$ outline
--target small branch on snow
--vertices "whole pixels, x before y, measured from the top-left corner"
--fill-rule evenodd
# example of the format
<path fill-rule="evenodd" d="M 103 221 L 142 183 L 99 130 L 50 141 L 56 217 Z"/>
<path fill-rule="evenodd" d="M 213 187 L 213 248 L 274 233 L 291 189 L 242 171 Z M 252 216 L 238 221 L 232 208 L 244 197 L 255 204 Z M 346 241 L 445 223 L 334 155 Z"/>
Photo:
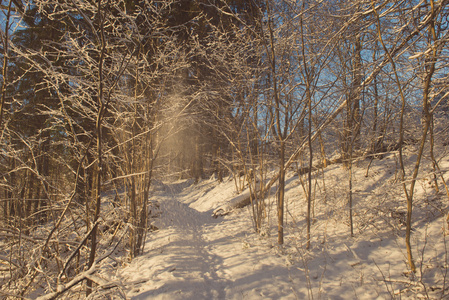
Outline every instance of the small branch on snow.
<path fill-rule="evenodd" d="M 13 260 L 8 257 L 1 255 L 0 256 L 0 260 L 5 261 L 14 266 L 17 268 L 20 268 L 19 263 L 14 260 Z"/>
<path fill-rule="evenodd" d="M 64 285 L 59 283 L 61 278 L 65 271 L 69 263 L 75 256 L 87 239 L 91 234 L 94 227 L 98 226 L 100 221 L 98 219 L 92 228 L 86 235 L 84 239 L 80 242 L 78 247 L 72 253 L 65 263 L 63 268 L 58 276 L 58 286 L 56 291 L 40 297 L 36 300 L 44 300 L 55 299 L 76 285 L 84 280 L 90 280 L 94 282 L 104 289 L 109 289 L 118 286 L 116 283 L 107 282 L 101 278 L 93 275 L 96 270 L 95 266 L 100 262 L 111 255 L 115 251 L 117 247 L 121 242 L 125 234 L 128 230 L 126 229 L 114 248 L 110 252 L 96 260 L 90 269 L 75 276 L 71 281 Z"/>
<path fill-rule="evenodd" d="M 81 248 L 86 242 L 87 240 L 90 236 L 95 227 L 97 227 L 99 223 L 99 220 L 97 220 L 94 224 L 91 229 L 85 236 L 78 246 L 72 253 L 65 263 L 64 266 L 58 276 L 58 281 L 59 283 L 60 279 L 64 273 L 68 266 L 70 262 L 76 255 Z"/>
<path fill-rule="evenodd" d="M 23 299 L 30 300 L 30 298 L 28 298 L 15 294 L 7 293 L 3 291 L 0 290 L 0 296 L 13 297 L 10 299 Z"/>
<path fill-rule="evenodd" d="M 94 262 L 90 269 L 75 276 L 71 281 L 64 285 L 63 284 L 59 284 L 56 291 L 37 298 L 36 300 L 50 300 L 55 299 L 76 285 L 84 280 L 90 280 L 94 282 L 104 289 L 108 289 L 119 286 L 115 283 L 111 282 L 107 282 L 103 279 L 97 276 L 92 275 L 98 270 L 96 269 L 97 262 Z"/>
<path fill-rule="evenodd" d="M 86 271 L 81 273 L 74 277 L 71 281 L 64 285 L 63 284 L 59 284 L 56 291 L 37 298 L 36 300 L 48 300 L 55 299 L 70 289 L 74 286 L 86 279 L 96 271 L 96 263 L 94 263 L 91 267 L 91 268 Z"/>

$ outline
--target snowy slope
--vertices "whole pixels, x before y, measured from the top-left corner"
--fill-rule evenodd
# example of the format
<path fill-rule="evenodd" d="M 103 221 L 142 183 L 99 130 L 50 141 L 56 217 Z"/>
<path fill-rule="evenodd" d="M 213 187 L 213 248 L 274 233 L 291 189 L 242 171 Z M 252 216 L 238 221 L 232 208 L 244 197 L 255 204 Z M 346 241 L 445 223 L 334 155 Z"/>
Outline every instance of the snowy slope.
<path fill-rule="evenodd" d="M 274 197 L 267 199 L 269 215 L 263 236 L 259 236 L 254 232 L 249 208 L 238 209 L 229 215 L 215 219 L 211 216 L 214 209 L 237 197 L 232 180 L 221 184 L 212 180 L 193 185 L 191 181 L 181 181 L 165 184 L 155 191 L 151 200 L 160 203 L 160 217 L 152 222 L 160 230 L 149 233 L 143 254 L 135 259 L 127 266 L 118 270 L 110 279 L 123 283 L 128 298 L 135 299 L 393 299 L 446 298 L 448 293 L 446 278 L 448 261 L 446 248 L 448 244 L 444 232 L 445 218 L 443 214 L 447 207 L 447 197 L 444 193 L 436 194 L 429 183 L 428 170 L 424 170 L 417 185 L 412 239 L 413 251 L 418 270 L 417 274 L 411 274 L 407 268 L 404 238 L 405 227 L 401 223 L 401 212 L 405 211 L 405 202 L 396 171 L 396 159 L 393 153 L 380 160 L 374 160 L 365 178 L 368 160 L 357 162 L 354 168 L 354 208 L 355 236 L 351 237 L 349 231 L 347 199 L 347 171 L 339 165 L 332 165 L 315 175 L 318 179 L 314 187 L 315 197 L 311 249 L 305 250 L 305 222 L 306 204 L 299 178 L 292 171 L 287 177 L 285 243 L 282 247 L 276 244 L 275 210 Z M 448 175 L 449 163 L 447 157 L 441 161 L 440 166 Z"/>

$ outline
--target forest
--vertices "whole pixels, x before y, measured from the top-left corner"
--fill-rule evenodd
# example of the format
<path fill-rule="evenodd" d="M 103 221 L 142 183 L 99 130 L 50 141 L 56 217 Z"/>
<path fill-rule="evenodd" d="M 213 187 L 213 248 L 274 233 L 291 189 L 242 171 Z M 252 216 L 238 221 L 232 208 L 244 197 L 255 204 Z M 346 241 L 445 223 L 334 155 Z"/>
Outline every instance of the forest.
<path fill-rule="evenodd" d="M 180 180 L 191 180 L 193 186 L 210 179 L 218 183 L 231 181 L 239 200 L 214 211 L 214 217 L 223 218 L 238 208 L 249 208 L 250 228 L 257 235 L 265 234 L 267 223 L 267 199 L 272 193 L 275 198 L 275 236 L 277 248 L 285 244 L 286 192 L 288 173 L 293 171 L 298 177 L 305 207 L 303 252 L 313 247 L 315 196 L 314 187 L 323 180 L 319 175 L 332 165 L 341 164 L 343 175 L 337 183 L 345 188 L 344 198 L 350 235 L 356 235 L 353 202 L 357 198 L 353 173 L 358 161 L 368 161 L 367 168 L 394 152 L 396 185 L 400 189 L 404 232 L 401 242 L 407 257 L 408 272 L 417 273 L 416 258 L 411 242 L 416 189 L 425 163 L 430 166 L 425 176 L 434 190 L 446 203 L 441 212 L 449 226 L 447 168 L 442 162 L 448 158 L 449 130 L 449 0 L 439 0 L 132 0 L 1 0 L 0 5 L 1 42 L 0 47 L 0 298 L 33 298 L 37 290 L 46 299 L 54 299 L 77 290 L 94 299 L 104 285 L 96 274 L 99 267 L 116 249 L 123 249 L 122 255 L 129 262 L 143 254 L 145 242 L 151 239 L 155 206 L 150 200 L 157 186 Z"/>

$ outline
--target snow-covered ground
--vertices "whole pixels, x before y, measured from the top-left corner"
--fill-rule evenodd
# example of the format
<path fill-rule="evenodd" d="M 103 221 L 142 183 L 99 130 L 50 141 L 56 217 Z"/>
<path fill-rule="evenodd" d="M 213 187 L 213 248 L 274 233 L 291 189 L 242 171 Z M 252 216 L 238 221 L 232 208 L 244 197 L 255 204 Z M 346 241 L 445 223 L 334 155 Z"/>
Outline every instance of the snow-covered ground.
<path fill-rule="evenodd" d="M 360 160 L 354 164 L 354 237 L 350 235 L 347 204 L 348 184 L 348 173 L 341 165 L 335 164 L 315 174 L 317 178 L 313 190 L 315 195 L 311 247 L 306 251 L 305 226 L 306 203 L 300 180 L 294 172 L 289 172 L 286 187 L 286 210 L 285 245 L 279 246 L 276 241 L 275 197 L 267 198 L 268 216 L 262 236 L 254 232 L 250 208 L 237 209 L 225 217 L 212 218 L 213 210 L 237 197 L 232 179 L 219 184 L 214 180 L 205 180 L 196 185 L 191 181 L 180 181 L 158 185 L 150 201 L 159 204 L 158 217 L 153 219 L 153 223 L 159 230 L 148 233 L 143 254 L 124 266 L 102 275 L 113 281 L 121 283 L 128 298 L 135 299 L 393 299 L 443 299 L 449 295 L 447 275 L 448 260 L 446 248 L 448 244 L 444 229 L 448 200 L 442 184 L 440 194 L 435 193 L 429 173 L 429 168 L 422 169 L 416 189 L 413 218 L 412 248 L 417 267 L 417 274 L 410 273 L 407 264 L 404 238 L 406 229 L 401 223 L 401 213 L 405 211 L 406 203 L 397 173 L 397 159 L 394 153 L 373 161 L 366 177 L 369 160 Z M 449 178 L 449 157 L 445 155 L 439 164 Z"/>

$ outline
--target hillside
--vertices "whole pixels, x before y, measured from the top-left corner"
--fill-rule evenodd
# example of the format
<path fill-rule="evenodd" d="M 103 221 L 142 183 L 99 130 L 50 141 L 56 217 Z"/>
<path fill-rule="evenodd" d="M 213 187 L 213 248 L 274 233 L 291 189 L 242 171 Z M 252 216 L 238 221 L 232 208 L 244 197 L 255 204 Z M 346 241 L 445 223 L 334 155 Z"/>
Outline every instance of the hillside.
<path fill-rule="evenodd" d="M 136 299 L 376 299 L 438 299 L 447 297 L 447 250 L 446 221 L 443 213 L 447 211 L 447 197 L 444 193 L 436 194 L 428 177 L 429 169 L 423 169 L 416 188 L 413 219 L 412 247 L 418 270 L 416 274 L 410 273 L 407 264 L 402 218 L 406 203 L 396 172 L 396 153 L 389 153 L 382 159 L 373 161 L 365 178 L 369 160 L 358 160 L 354 166 L 354 237 L 350 236 L 348 223 L 347 192 L 347 171 L 338 163 L 316 173 L 314 212 L 311 247 L 305 250 L 305 217 L 306 205 L 302 186 L 295 172 L 288 172 L 286 189 L 287 211 L 285 246 L 276 245 L 275 200 L 273 196 L 267 198 L 268 215 L 262 235 L 255 234 L 251 221 L 251 211 L 249 207 L 232 211 L 229 215 L 215 219 L 211 216 L 214 209 L 237 197 L 232 179 L 218 184 L 216 180 L 205 180 L 195 185 L 189 180 L 159 184 L 151 197 L 151 203 L 158 203 L 158 217 L 151 222 L 160 229 L 148 234 L 143 254 L 125 266 L 116 269 L 104 267 L 102 276 L 120 285 L 127 298 Z M 449 155 L 440 161 L 440 166 L 449 176 Z"/>

